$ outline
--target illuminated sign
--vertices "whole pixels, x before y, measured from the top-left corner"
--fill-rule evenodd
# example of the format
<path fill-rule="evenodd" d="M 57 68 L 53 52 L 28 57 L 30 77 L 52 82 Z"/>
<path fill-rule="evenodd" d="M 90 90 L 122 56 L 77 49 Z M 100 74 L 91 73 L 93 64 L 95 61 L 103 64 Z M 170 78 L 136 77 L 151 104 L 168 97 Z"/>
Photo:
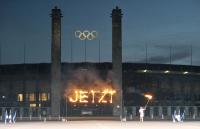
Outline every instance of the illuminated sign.
<path fill-rule="evenodd" d="M 77 89 L 72 91 L 68 98 L 69 100 L 69 102 L 74 103 L 112 103 L 113 101 L 113 96 L 116 92 L 116 91 L 111 89 L 99 90 L 93 90 L 87 91 L 89 90 L 83 90 Z"/>
<path fill-rule="evenodd" d="M 93 30 L 94 31 L 89 32 L 91 31 L 85 30 L 83 32 L 79 30 L 78 30 L 76 31 L 75 32 L 75 37 L 79 38 L 81 40 L 87 40 L 85 39 L 90 40 L 92 40 L 96 38 L 97 36 L 97 32 Z"/>

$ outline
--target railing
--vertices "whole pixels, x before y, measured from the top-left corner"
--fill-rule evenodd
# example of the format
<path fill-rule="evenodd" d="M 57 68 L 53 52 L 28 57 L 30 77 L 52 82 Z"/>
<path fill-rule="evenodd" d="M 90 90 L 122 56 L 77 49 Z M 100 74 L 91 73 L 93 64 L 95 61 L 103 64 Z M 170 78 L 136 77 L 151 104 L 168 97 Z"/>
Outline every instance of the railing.
<path fill-rule="evenodd" d="M 11 111 L 12 116 L 16 111 L 17 116 L 17 120 L 48 120 L 46 119 L 50 120 L 52 119 L 50 115 L 50 109 L 49 107 L 39 108 L 23 107 L 0 107 L 0 120 L 3 120 L 5 116 L 5 114 L 6 110 L 9 115 Z"/>
<path fill-rule="evenodd" d="M 200 106 L 150 106 L 146 108 L 145 115 L 145 119 L 152 120 L 171 120 L 175 110 L 178 112 L 184 112 L 185 116 L 185 120 L 200 120 Z M 8 113 L 14 114 L 15 111 L 17 114 L 17 120 L 28 120 L 32 121 L 37 120 L 41 121 L 52 120 L 62 120 L 66 118 L 68 116 L 66 115 L 62 116 L 61 114 L 59 117 L 55 118 L 51 116 L 51 111 L 50 107 L 30 108 L 32 107 L 0 107 L 0 120 L 4 120 L 6 109 Z M 124 112 L 125 116 L 124 117 L 128 120 L 138 120 L 139 116 L 139 111 L 138 113 L 139 107 L 140 106 L 128 106 L 124 108 Z M 74 116 L 69 116 L 72 117 Z"/>
<path fill-rule="evenodd" d="M 184 113 L 185 119 L 188 120 L 200 120 L 200 106 L 149 106 L 148 108 L 147 106 L 145 113 L 145 117 L 146 119 L 157 120 L 168 120 L 172 119 L 172 116 L 176 110 L 177 114 L 179 112 Z M 139 113 L 138 111 L 140 107 L 138 106 L 129 106 L 124 108 L 124 112 L 127 119 L 132 120 L 139 117 Z"/>

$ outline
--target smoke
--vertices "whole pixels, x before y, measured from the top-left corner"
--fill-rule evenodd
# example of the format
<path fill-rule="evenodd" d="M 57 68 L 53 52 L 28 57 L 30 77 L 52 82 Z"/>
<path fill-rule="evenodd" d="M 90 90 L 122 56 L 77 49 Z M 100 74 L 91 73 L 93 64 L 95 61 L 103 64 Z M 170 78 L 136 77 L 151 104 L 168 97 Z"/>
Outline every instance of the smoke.
<path fill-rule="evenodd" d="M 109 71 L 106 79 L 101 78 L 99 75 L 100 75 L 96 70 L 92 69 L 78 69 L 71 72 L 71 76 L 69 80 L 68 80 L 65 88 L 65 92 L 64 96 L 67 97 L 70 93 L 71 92 L 76 89 L 88 90 L 99 89 L 97 90 L 110 89 L 114 89 L 114 87 L 112 79 L 112 73 L 111 75 Z"/>
<path fill-rule="evenodd" d="M 174 53 L 171 55 L 171 62 L 179 61 L 189 57 L 191 56 L 189 51 L 182 51 Z M 148 58 L 148 62 L 153 63 L 169 63 L 170 61 L 170 57 L 168 56 L 169 57 L 163 56 L 155 56 Z M 139 62 L 144 62 L 147 60 L 144 59 Z"/>

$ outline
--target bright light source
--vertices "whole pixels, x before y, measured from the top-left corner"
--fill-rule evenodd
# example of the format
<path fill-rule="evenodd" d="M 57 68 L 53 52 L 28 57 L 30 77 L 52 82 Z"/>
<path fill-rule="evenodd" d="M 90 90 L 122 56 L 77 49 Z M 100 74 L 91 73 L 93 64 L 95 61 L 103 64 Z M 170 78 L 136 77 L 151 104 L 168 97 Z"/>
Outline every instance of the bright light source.
<path fill-rule="evenodd" d="M 148 99 L 151 100 L 152 99 L 152 95 L 148 94 L 143 95 Z"/>
<path fill-rule="evenodd" d="M 171 71 L 167 70 L 165 71 L 163 72 L 165 73 L 169 73 Z"/>
<path fill-rule="evenodd" d="M 21 102 L 23 101 L 23 94 L 18 94 L 18 101 Z"/>
<path fill-rule="evenodd" d="M 184 74 L 188 74 L 188 72 L 186 71 L 184 72 L 182 73 Z"/>
<path fill-rule="evenodd" d="M 39 101 L 47 101 L 48 99 L 48 94 L 46 93 L 40 93 L 39 96 Z"/>
<path fill-rule="evenodd" d="M 30 104 L 30 107 L 36 107 L 36 106 L 35 102 L 34 104 Z"/>
<path fill-rule="evenodd" d="M 147 72 L 149 70 L 146 69 L 144 70 L 143 71 L 143 72 Z"/>

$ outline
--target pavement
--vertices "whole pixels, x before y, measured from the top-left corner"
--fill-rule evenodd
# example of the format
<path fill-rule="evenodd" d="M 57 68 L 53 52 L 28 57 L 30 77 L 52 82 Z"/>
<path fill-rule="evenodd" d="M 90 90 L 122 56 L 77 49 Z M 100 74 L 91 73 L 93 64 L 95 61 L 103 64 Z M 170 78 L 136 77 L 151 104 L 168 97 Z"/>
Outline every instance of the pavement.
<path fill-rule="evenodd" d="M 0 124 L 0 129 L 200 129 L 200 121 L 188 121 L 180 123 L 174 123 L 171 121 L 145 121 L 142 123 L 138 121 L 126 121 L 128 122 L 115 121 L 95 120 L 94 121 L 90 120 L 91 121 L 68 121 L 64 122 L 58 121 L 48 121 L 44 122 L 40 121 L 30 122 L 17 122 L 14 124 L 7 124 L 5 125 L 2 121 Z"/>

